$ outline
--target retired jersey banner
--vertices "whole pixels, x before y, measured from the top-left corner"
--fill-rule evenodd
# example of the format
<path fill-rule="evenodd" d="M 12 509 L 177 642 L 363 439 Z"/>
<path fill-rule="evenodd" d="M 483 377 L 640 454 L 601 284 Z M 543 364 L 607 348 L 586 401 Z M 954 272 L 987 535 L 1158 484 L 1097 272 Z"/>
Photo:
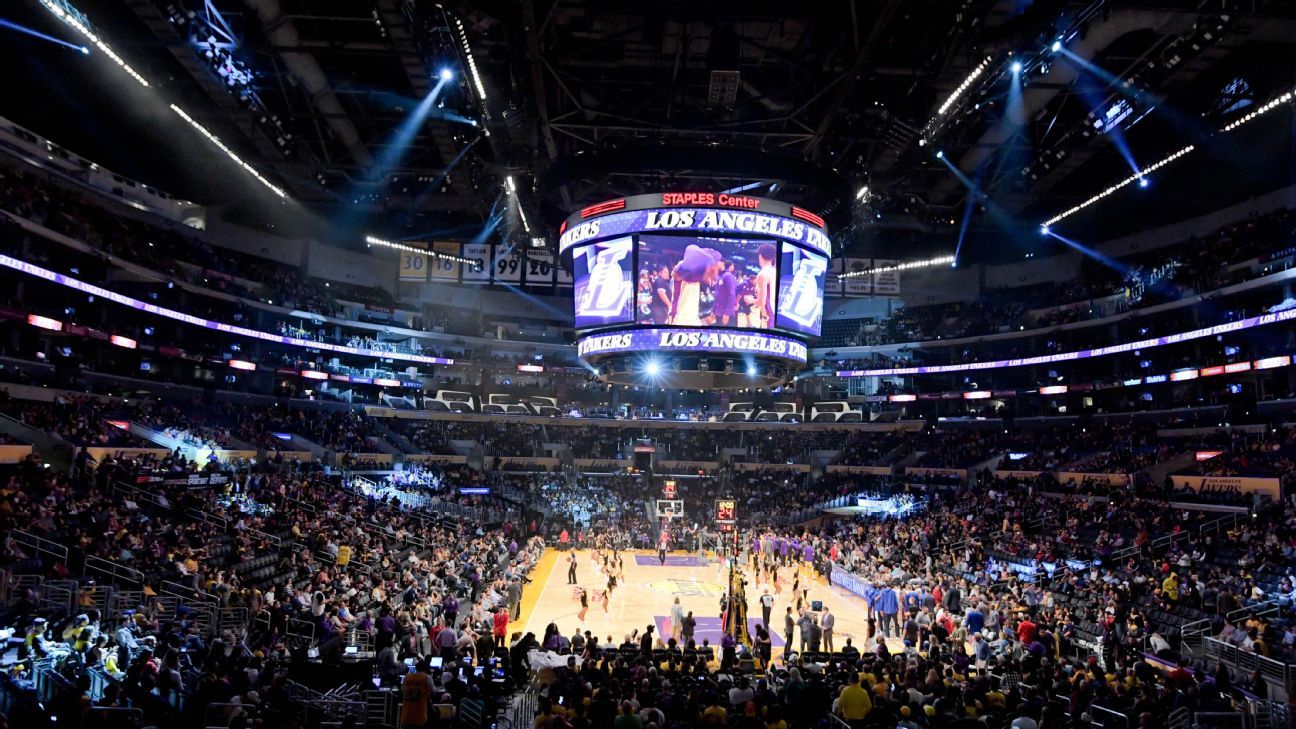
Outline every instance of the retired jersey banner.
<path fill-rule="evenodd" d="M 498 283 L 508 283 L 517 284 L 521 283 L 523 271 L 523 259 L 518 250 L 512 246 L 496 245 L 492 261 L 491 272 L 492 279 Z"/>
<path fill-rule="evenodd" d="M 401 251 L 399 255 L 398 272 L 398 280 L 404 282 L 422 282 L 428 279 L 428 254 Z M 409 241 L 404 244 L 418 248 L 426 248 L 427 244 L 423 242 Z"/>
<path fill-rule="evenodd" d="M 429 278 L 440 281 L 458 281 L 460 274 L 460 265 L 456 260 L 431 256 L 428 261 Z M 460 257 L 460 243 L 452 241 L 435 241 L 432 245 L 432 250 L 437 253 L 456 257 Z"/>
<path fill-rule="evenodd" d="M 463 282 L 484 284 L 490 282 L 493 269 L 493 261 L 491 253 L 491 243 L 467 243 L 462 246 L 462 257 L 474 261 L 479 265 L 463 265 L 462 278 Z"/>
<path fill-rule="evenodd" d="M 552 287 L 554 279 L 555 262 L 553 253 L 546 249 L 529 249 L 526 255 L 525 282 L 527 286 L 546 287 Z"/>

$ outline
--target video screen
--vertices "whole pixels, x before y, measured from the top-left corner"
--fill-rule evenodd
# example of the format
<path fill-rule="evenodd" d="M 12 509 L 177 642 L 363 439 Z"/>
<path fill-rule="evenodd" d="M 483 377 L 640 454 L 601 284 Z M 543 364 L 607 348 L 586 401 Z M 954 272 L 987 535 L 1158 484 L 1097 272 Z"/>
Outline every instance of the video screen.
<path fill-rule="evenodd" d="M 574 286 L 574 326 L 581 328 L 631 323 L 633 319 L 634 292 L 632 279 L 633 261 L 633 238 L 628 237 L 599 242 L 574 249 L 572 264 Z"/>
<path fill-rule="evenodd" d="M 821 333 L 825 279 L 829 262 L 826 256 L 784 242 L 782 246 L 776 326 L 816 337 Z"/>
<path fill-rule="evenodd" d="M 764 329 L 773 328 L 777 291 L 777 245 L 772 241 L 756 240 L 701 238 L 688 236 L 662 236 L 640 235 L 639 239 L 636 319 L 639 323 L 649 325 L 741 327 Z"/>

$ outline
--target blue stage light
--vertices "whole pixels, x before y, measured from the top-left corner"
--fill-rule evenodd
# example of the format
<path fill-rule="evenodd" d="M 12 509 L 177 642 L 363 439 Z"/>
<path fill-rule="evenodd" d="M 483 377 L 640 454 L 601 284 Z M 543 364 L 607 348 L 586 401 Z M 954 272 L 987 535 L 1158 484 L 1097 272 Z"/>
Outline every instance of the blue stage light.
<path fill-rule="evenodd" d="M 1062 44 L 1060 40 L 1055 40 L 1050 47 L 1052 52 L 1056 53 L 1060 51 L 1062 47 Z"/>
<path fill-rule="evenodd" d="M 453 71 L 449 68 L 442 68 L 439 73 L 440 80 L 445 81 L 449 81 L 453 79 L 454 75 Z"/>
<path fill-rule="evenodd" d="M 1023 67 L 1021 62 L 1014 61 L 1011 65 L 1011 71 L 1015 74 L 1021 72 Z"/>
<path fill-rule="evenodd" d="M 1138 186 L 1141 188 L 1147 188 L 1150 184 L 1149 180 L 1145 177 L 1141 177 L 1138 181 Z"/>

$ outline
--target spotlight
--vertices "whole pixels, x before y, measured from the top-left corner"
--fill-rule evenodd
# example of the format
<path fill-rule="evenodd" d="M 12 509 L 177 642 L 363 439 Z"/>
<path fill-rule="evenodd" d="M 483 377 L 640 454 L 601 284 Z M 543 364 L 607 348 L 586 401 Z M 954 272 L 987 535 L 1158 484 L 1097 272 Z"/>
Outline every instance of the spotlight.
<path fill-rule="evenodd" d="M 1140 177 L 1138 181 L 1138 186 L 1141 188 L 1147 188 L 1150 184 L 1148 179 L 1145 177 Z"/>
<path fill-rule="evenodd" d="M 1051 51 L 1055 53 L 1059 52 L 1062 48 L 1062 44 L 1060 40 L 1055 40 L 1050 47 Z"/>
<path fill-rule="evenodd" d="M 1050 227 L 1047 225 L 1041 225 L 1040 230 L 1041 235 L 1048 235 L 1050 232 Z"/>
<path fill-rule="evenodd" d="M 756 365 L 749 365 L 747 369 L 747 374 L 750 376 L 755 376 L 758 372 Z"/>
<path fill-rule="evenodd" d="M 90 50 L 89 48 L 85 46 L 81 46 L 79 51 L 85 55 L 89 55 L 90 54 Z"/>
<path fill-rule="evenodd" d="M 442 68 L 439 73 L 440 80 L 445 81 L 449 81 L 453 79 L 454 75 L 453 71 L 449 68 Z"/>
<path fill-rule="evenodd" d="M 943 150 L 938 150 L 934 156 L 938 159 L 942 159 L 944 158 L 944 154 Z"/>
<path fill-rule="evenodd" d="M 644 370 L 647 375 L 652 376 L 657 376 L 660 372 L 660 364 L 654 360 L 650 360 L 645 365 Z"/>
<path fill-rule="evenodd" d="M 1014 61 L 1011 65 L 1011 71 L 1015 74 L 1021 72 L 1023 67 L 1021 62 Z"/>
<path fill-rule="evenodd" d="M 918 146 L 922 147 L 926 145 L 927 141 L 925 138 L 920 138 L 918 141 Z"/>

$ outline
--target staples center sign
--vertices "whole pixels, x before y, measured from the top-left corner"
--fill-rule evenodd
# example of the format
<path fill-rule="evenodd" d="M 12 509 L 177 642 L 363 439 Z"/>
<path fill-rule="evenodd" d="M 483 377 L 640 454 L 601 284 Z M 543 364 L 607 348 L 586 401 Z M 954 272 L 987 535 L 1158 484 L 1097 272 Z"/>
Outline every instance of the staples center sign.
<path fill-rule="evenodd" d="M 640 351 L 689 352 L 725 354 L 733 353 L 761 355 L 778 358 L 804 364 L 808 358 L 805 344 L 790 338 L 775 335 L 698 329 L 640 329 L 632 331 L 586 337 L 578 342 L 578 354 L 583 358 L 591 356 Z"/>
<path fill-rule="evenodd" d="M 663 231 L 692 231 L 746 236 L 751 235 L 774 237 L 795 242 L 831 256 L 831 242 L 823 229 L 796 219 L 764 213 L 733 210 L 700 208 L 673 208 L 665 209 L 635 210 L 605 215 L 572 225 L 559 238 L 559 254 L 575 245 L 599 239 L 642 232 Z"/>

